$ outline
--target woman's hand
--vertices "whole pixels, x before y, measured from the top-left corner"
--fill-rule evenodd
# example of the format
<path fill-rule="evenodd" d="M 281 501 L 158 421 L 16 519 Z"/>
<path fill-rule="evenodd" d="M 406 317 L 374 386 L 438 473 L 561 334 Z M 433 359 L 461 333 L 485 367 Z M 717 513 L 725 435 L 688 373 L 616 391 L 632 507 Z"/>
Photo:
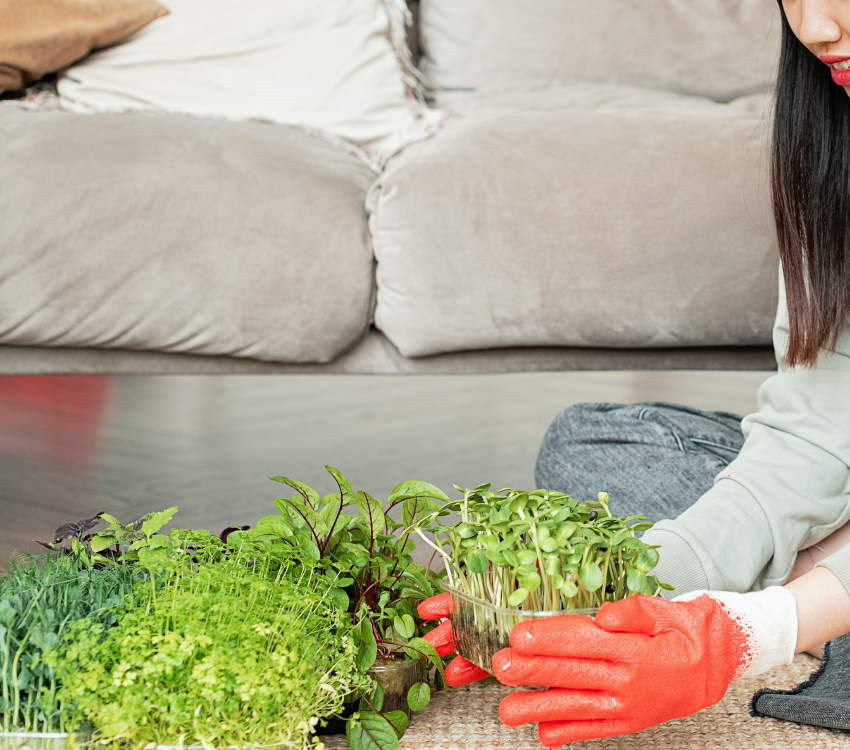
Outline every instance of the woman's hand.
<path fill-rule="evenodd" d="M 513 693 L 502 701 L 499 714 L 504 724 L 514 726 L 537 722 L 541 744 L 552 748 L 571 742 L 635 732 L 674 719 L 690 715 L 721 700 L 731 682 L 746 674 L 754 674 L 791 661 L 798 633 L 794 596 L 789 590 L 776 587 L 758 593 L 694 592 L 674 602 L 639 595 L 602 606 L 594 619 L 571 614 L 521 623 L 511 631 L 511 648 L 498 651 L 493 660 L 495 676 L 504 684 L 520 686 L 549 686 L 549 690 Z"/>
<path fill-rule="evenodd" d="M 452 687 L 460 687 L 480 680 L 490 676 L 490 674 L 462 657 L 458 656 L 450 662 L 445 671 L 446 683 Z M 418 607 L 418 614 L 424 620 L 429 621 L 451 617 L 451 596 L 448 592 L 424 600 Z M 451 620 L 447 620 L 424 636 L 424 639 L 433 645 L 441 657 L 455 652 L 451 627 Z"/>

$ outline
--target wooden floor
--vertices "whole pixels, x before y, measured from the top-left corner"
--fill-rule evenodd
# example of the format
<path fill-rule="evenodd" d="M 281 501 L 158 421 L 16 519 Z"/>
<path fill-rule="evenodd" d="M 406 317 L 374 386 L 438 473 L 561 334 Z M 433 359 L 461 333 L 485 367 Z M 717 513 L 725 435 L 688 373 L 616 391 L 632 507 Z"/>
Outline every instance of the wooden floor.
<path fill-rule="evenodd" d="M 423 479 L 449 490 L 452 483 L 467 487 L 488 481 L 495 485 L 532 488 L 534 462 L 542 435 L 555 414 L 570 404 L 587 401 L 672 401 L 702 408 L 747 413 L 755 408 L 757 386 L 771 373 L 585 372 L 482 376 L 69 376 L 0 378 L 0 566 L 17 549 L 38 549 L 28 540 L 49 538 L 59 524 L 105 510 L 127 521 L 153 510 L 179 504 L 176 525 L 218 530 L 230 524 L 250 524 L 274 510 L 272 502 L 282 488 L 267 478 L 280 473 L 312 484 L 325 493 L 333 490 L 323 465 L 337 466 L 358 487 L 383 498 L 402 479 Z"/>

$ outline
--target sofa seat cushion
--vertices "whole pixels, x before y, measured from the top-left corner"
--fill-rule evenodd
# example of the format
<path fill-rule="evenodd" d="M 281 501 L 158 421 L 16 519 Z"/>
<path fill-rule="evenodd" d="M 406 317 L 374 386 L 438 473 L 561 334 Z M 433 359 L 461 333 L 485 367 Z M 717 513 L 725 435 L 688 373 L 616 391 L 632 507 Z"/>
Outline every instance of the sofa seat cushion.
<path fill-rule="evenodd" d="M 581 84 L 505 95 L 496 99 L 469 98 L 464 108 L 435 138 L 409 148 L 393 159 L 370 193 L 368 204 L 377 268 L 376 324 L 405 356 L 420 356 L 460 350 L 518 346 L 647 347 L 769 344 L 775 311 L 777 262 L 765 173 L 766 127 L 762 122 L 765 100 L 761 95 L 726 104 L 664 92 L 601 84 Z"/>
<path fill-rule="evenodd" d="M 368 328 L 373 298 L 373 261 L 368 241 L 364 198 L 375 174 L 359 160 L 333 145 L 293 128 L 257 123 L 139 114 L 81 116 L 63 112 L 31 112 L 0 105 L 0 343 L 31 346 L 104 347 L 246 357 L 278 362 L 327 362 L 356 343 Z"/>

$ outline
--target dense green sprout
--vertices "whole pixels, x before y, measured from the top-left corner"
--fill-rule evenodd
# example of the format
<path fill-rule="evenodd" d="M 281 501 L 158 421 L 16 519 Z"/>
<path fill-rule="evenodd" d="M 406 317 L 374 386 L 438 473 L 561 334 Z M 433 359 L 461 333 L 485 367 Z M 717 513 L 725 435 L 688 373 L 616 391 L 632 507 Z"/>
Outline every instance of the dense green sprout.
<path fill-rule="evenodd" d="M 609 511 L 607 494 L 599 493 L 597 502 L 582 502 L 566 494 L 545 490 L 530 492 L 508 489 L 492 492 L 488 484 L 470 490 L 461 490 L 464 498 L 439 505 L 432 500 L 433 508 L 419 520 L 419 534 L 446 562 L 448 580 L 462 591 L 498 606 L 526 611 L 565 611 L 598 607 L 604 602 L 618 600 L 635 593 L 656 595 L 667 586 L 650 574 L 658 562 L 658 551 L 636 537 L 636 533 L 652 526 L 643 516 L 615 517 Z M 452 525 L 441 524 L 439 515 L 454 510 L 461 518 Z M 424 532 L 430 532 L 434 541 L 429 540 Z"/>
<path fill-rule="evenodd" d="M 67 726 L 58 695 L 59 683 L 54 667 L 44 661 L 44 654 L 58 648 L 75 622 L 85 618 L 96 627 L 105 628 L 114 625 L 123 607 L 125 597 L 145 572 L 126 565 L 103 568 L 93 567 L 88 552 L 77 545 L 71 555 L 22 555 L 10 562 L 8 571 L 0 577 L 0 664 L 2 668 L 1 725 L 3 731 L 62 732 Z"/>
<path fill-rule="evenodd" d="M 355 667 L 357 649 L 350 620 L 330 598 L 331 582 L 311 565 L 297 562 L 283 545 L 253 546 L 245 541 L 235 549 L 206 532 L 173 531 L 171 537 L 173 548 L 187 551 L 157 563 L 149 582 L 138 585 L 124 615 L 111 630 L 92 618 L 74 624 L 56 669 L 63 682 L 58 697 L 69 709 L 72 724 L 91 723 L 101 742 L 140 747 L 153 744 L 188 744 L 299 748 L 309 745 L 319 717 L 335 714 L 358 682 L 368 684 Z"/>

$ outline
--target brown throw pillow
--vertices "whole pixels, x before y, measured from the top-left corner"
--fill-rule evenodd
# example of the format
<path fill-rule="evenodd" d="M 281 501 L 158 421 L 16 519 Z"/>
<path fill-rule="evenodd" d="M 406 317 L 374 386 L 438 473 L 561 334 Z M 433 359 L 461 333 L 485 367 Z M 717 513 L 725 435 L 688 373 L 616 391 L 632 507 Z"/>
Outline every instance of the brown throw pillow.
<path fill-rule="evenodd" d="M 158 17 L 168 13 L 167 9 L 153 0 L 0 0 L 0 92 L 17 89 L 36 81 L 46 74 L 63 68 L 88 54 L 91 50 L 109 45 L 140 29 Z"/>

